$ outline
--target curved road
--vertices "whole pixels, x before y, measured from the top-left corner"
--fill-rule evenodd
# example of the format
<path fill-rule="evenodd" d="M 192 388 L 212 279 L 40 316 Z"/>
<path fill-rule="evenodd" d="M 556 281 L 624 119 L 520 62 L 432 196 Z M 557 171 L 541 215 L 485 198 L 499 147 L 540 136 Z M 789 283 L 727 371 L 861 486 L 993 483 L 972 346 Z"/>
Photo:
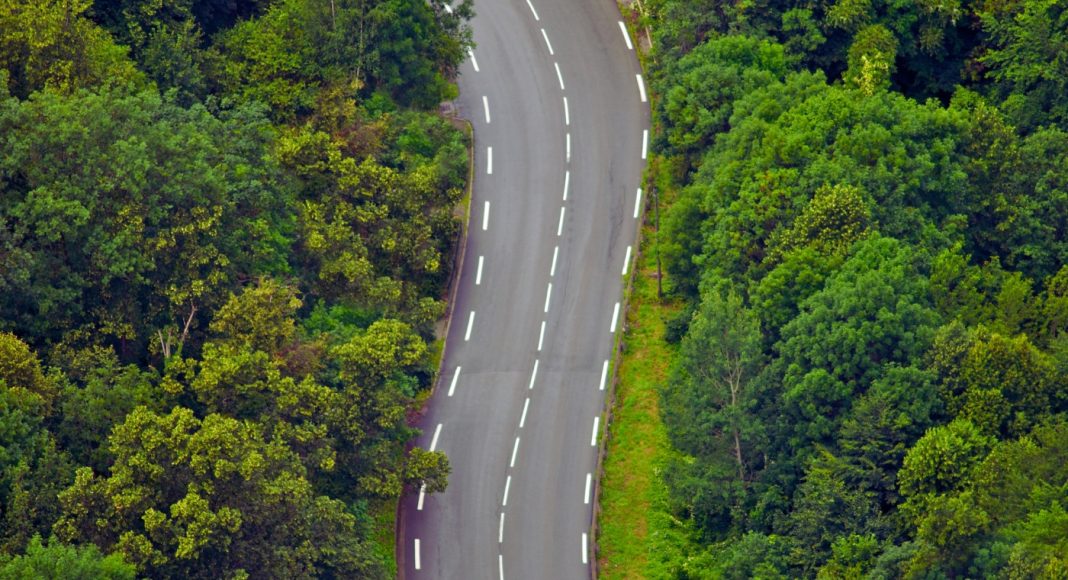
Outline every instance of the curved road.
<path fill-rule="evenodd" d="M 397 548 L 400 576 L 409 579 L 577 579 L 590 577 L 593 478 L 605 396 L 604 385 L 613 334 L 621 324 L 622 277 L 638 229 L 639 187 L 645 154 L 649 113 L 637 58 L 613 0 L 480 0 L 472 25 L 477 47 L 461 70 L 459 110 L 475 127 L 475 178 L 469 237 L 450 328 L 442 375 L 421 424 L 420 446 L 445 452 L 453 465 L 448 490 L 442 494 L 413 494 L 402 499 Z"/>

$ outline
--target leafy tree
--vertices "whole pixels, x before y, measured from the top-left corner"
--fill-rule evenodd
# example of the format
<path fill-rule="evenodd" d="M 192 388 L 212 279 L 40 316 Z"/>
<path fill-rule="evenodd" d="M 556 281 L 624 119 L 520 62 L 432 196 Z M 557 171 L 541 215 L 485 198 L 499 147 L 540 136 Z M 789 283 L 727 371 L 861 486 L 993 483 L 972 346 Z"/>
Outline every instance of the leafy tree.
<path fill-rule="evenodd" d="M 294 289 L 271 279 L 260 279 L 253 285 L 247 286 L 240 294 L 234 295 L 215 313 L 209 328 L 226 342 L 246 345 L 253 349 L 276 355 L 296 339 L 295 317 L 302 304 Z"/>
<path fill-rule="evenodd" d="M 769 253 L 769 258 L 807 246 L 814 247 L 822 253 L 832 255 L 844 255 L 854 243 L 867 235 L 871 220 L 871 213 L 861 192 L 855 187 L 838 185 L 820 187 L 787 230 L 782 230 L 778 239 L 772 239 L 773 248 Z"/>
<path fill-rule="evenodd" d="M 837 436 L 843 466 L 841 472 L 847 481 L 860 489 L 874 493 L 880 511 L 891 511 L 900 499 L 897 481 L 897 473 L 908 450 L 922 435 L 942 417 L 942 405 L 932 374 L 913 367 L 892 367 L 885 368 L 884 375 L 874 381 L 868 391 L 854 403 Z"/>
<path fill-rule="evenodd" d="M 679 364 L 673 369 L 670 382 L 661 389 L 661 412 L 674 446 L 697 462 L 690 469 L 695 477 L 676 481 L 675 496 L 685 503 L 691 512 L 702 515 L 699 524 L 711 531 L 723 527 L 744 497 L 745 489 L 761 465 L 760 452 L 763 436 L 761 424 L 753 412 L 761 393 L 753 380 L 762 365 L 761 347 L 758 322 L 735 293 L 710 292 L 698 310 L 680 347 Z M 721 493 L 710 488 L 723 488 Z"/>
<path fill-rule="evenodd" d="M 158 577 L 212 577 L 242 575 L 272 578 L 318 574 L 368 577 L 378 574 L 365 547 L 360 544 L 355 519 L 339 501 L 315 495 L 295 454 L 280 442 L 265 442 L 254 424 L 213 414 L 198 420 L 190 410 L 178 407 L 166 415 L 157 415 L 142 407 L 134 410 L 112 434 L 108 442 L 116 459 L 107 476 L 98 476 L 86 467 L 79 470 L 74 484 L 60 495 L 64 515 L 54 527 L 60 538 L 88 540 L 109 551 L 113 550 L 138 567 L 138 572 Z"/>
<path fill-rule="evenodd" d="M 919 439 L 905 457 L 899 479 L 902 493 L 909 498 L 904 507 L 907 513 L 917 517 L 922 517 L 927 507 L 926 502 L 938 494 L 962 489 L 969 483 L 972 473 L 993 446 L 994 440 L 965 419 L 958 419 L 946 425 L 932 428 Z"/>
<path fill-rule="evenodd" d="M 1068 129 L 1068 110 L 1062 98 L 1068 88 L 1065 84 L 1067 68 L 1063 56 L 1068 47 L 1068 14 L 1060 3 L 1049 0 L 1029 0 L 1018 2 L 986 2 L 977 14 L 989 39 L 986 50 L 978 60 L 986 66 L 985 74 L 994 80 L 994 88 L 1004 101 L 1004 108 L 1017 124 L 1026 129 L 1032 129 L 1051 122 Z"/>
<path fill-rule="evenodd" d="M 217 119 L 200 106 L 185 110 L 149 92 L 126 95 L 117 92 L 83 93 L 68 98 L 48 91 L 22 103 L 10 101 L 0 111 L 0 127 L 12 138 L 0 153 L 0 185 L 4 193 L 0 213 L 9 225 L 11 243 L 25 259 L 0 273 L 0 285 L 9 297 L 0 307 L 6 325 L 34 341 L 59 338 L 63 332 L 92 326 L 101 339 L 114 341 L 123 357 L 143 352 L 150 341 L 168 355 L 195 325 L 197 314 L 220 303 L 238 274 L 254 272 L 284 249 L 269 233 L 287 196 L 278 186 L 274 165 L 264 161 L 264 150 L 272 134 L 255 110 L 236 110 Z"/>
<path fill-rule="evenodd" d="M 26 548 L 25 552 L 3 563 L 0 567 L 0 578 L 7 580 L 132 580 L 136 577 L 134 567 L 126 562 L 117 554 L 102 555 L 95 545 L 73 546 L 60 543 L 53 537 L 46 544 L 42 542 L 40 536 L 34 536 Z"/>
<path fill-rule="evenodd" d="M 26 343 L 13 334 L 0 332 L 0 381 L 4 382 L 12 395 L 25 402 L 29 408 L 33 408 L 36 414 L 41 417 L 46 417 L 52 414 L 54 405 L 59 394 L 59 386 L 55 376 L 47 376 L 37 356 Z"/>
<path fill-rule="evenodd" d="M 56 494 L 69 482 L 72 468 L 68 457 L 60 450 L 46 425 L 46 420 L 54 411 L 54 404 L 57 393 L 54 378 L 45 376 L 35 355 L 26 345 L 10 334 L 0 333 L 0 507 L 0 551 L 9 554 L 20 552 L 35 533 L 47 532 L 56 515 Z"/>
<path fill-rule="evenodd" d="M 450 185 L 442 190 L 438 169 L 431 165 L 420 165 L 408 174 L 380 164 L 370 157 L 361 162 L 342 156 L 337 143 L 316 139 L 294 144 L 301 148 L 286 152 L 286 162 L 295 164 L 294 171 L 307 185 L 323 187 L 322 197 L 305 201 L 300 208 L 300 229 L 301 245 L 307 262 L 318 278 L 314 288 L 321 297 L 376 306 L 388 313 L 403 312 L 414 322 L 424 323 L 434 319 L 442 310 L 436 299 L 445 274 L 445 257 L 451 235 L 458 227 L 451 209 L 463 191 Z"/>
<path fill-rule="evenodd" d="M 25 98 L 32 92 L 46 87 L 68 94 L 78 89 L 99 86 L 124 86 L 130 83 L 140 83 L 142 79 L 127 56 L 127 49 L 115 43 L 106 32 L 86 17 L 86 13 L 92 4 L 91 0 L 9 0 L 0 5 L 0 69 L 6 69 L 9 76 L 5 83 L 15 97 Z"/>
<path fill-rule="evenodd" d="M 201 30 L 195 26 L 192 20 L 186 20 L 172 25 L 164 25 L 154 29 L 140 56 L 140 62 L 149 79 L 155 82 L 161 91 L 175 90 L 177 102 L 187 106 L 206 97 L 208 80 L 205 71 L 208 66 L 209 55 L 202 49 L 203 40 Z"/>
<path fill-rule="evenodd" d="M 263 16 L 241 22 L 223 34 L 219 41 L 220 50 L 224 56 L 219 73 L 219 81 L 226 92 L 242 99 L 267 103 L 277 119 L 290 121 L 299 113 L 306 113 L 313 103 L 317 77 L 312 45 L 301 17 L 302 0 L 288 0 L 272 5 Z"/>
<path fill-rule="evenodd" d="M 850 408 L 853 399 L 867 391 L 873 381 L 883 376 L 891 363 L 907 365 L 925 351 L 932 337 L 937 317 L 928 305 L 924 280 L 917 276 L 911 249 L 890 238 L 874 237 L 856 244 L 853 254 L 827 282 L 824 288 L 804 302 L 800 314 L 784 328 L 779 348 L 783 373 L 783 403 L 791 423 L 788 428 L 793 448 L 801 448 L 808 442 L 827 441 Z"/>
<path fill-rule="evenodd" d="M 782 527 L 797 541 L 791 554 L 794 565 L 806 576 L 814 575 L 821 562 L 830 559 L 832 546 L 842 538 L 865 534 L 878 525 L 876 518 L 877 514 L 873 494 L 855 488 L 843 481 L 839 474 L 841 470 L 839 459 L 828 453 L 824 453 L 811 462 L 807 467 L 804 479 L 794 497 L 794 506 Z"/>
<path fill-rule="evenodd" d="M 774 343 L 780 336 L 781 329 L 799 314 L 801 305 L 805 300 L 823 288 L 826 278 L 838 268 L 845 259 L 844 255 L 825 255 L 813 246 L 807 246 L 792 251 L 782 257 L 782 261 L 752 288 L 751 301 L 762 322 L 767 342 Z"/>
<path fill-rule="evenodd" d="M 1064 409 L 1066 402 L 1059 386 L 1063 380 L 1058 374 L 1050 357 L 1033 346 L 1025 335 L 1009 338 L 980 327 L 970 331 L 957 326 L 941 330 L 930 353 L 931 367 L 941 379 L 941 394 L 950 415 L 969 419 L 973 424 L 989 434 L 1010 435 L 1023 435 L 1049 414 Z"/>
<path fill-rule="evenodd" d="M 714 144 L 690 186 L 681 195 L 699 198 L 681 207 L 697 214 L 681 222 L 667 221 L 666 233 L 683 246 L 668 257 L 669 273 L 687 274 L 675 259 L 701 262 L 707 275 L 728 276 L 736 280 L 761 278 L 770 264 L 764 264 L 771 241 L 793 222 L 820 188 L 829 184 L 859 190 L 882 234 L 936 247 L 946 244 L 946 233 L 931 228 L 954 215 L 959 199 L 972 196 L 964 179 L 964 156 L 956 137 L 968 121 L 963 111 L 948 111 L 881 92 L 866 99 L 857 99 L 851 90 L 827 86 L 819 76 L 800 74 L 789 76 L 785 82 L 752 92 L 735 102 L 736 124 Z M 705 224 L 696 240 L 692 229 L 694 222 Z M 689 232 L 676 231 L 684 227 L 692 228 Z"/>
<path fill-rule="evenodd" d="M 748 92 L 781 79 L 785 76 L 786 64 L 782 46 L 753 38 L 737 36 L 728 36 L 707 41 L 680 59 L 671 63 L 662 73 L 660 89 L 664 96 L 658 103 L 658 114 L 665 122 L 666 129 L 664 139 L 655 143 L 669 152 L 695 158 L 710 145 L 716 134 L 726 131 L 734 100 Z"/>
<path fill-rule="evenodd" d="M 790 578 L 792 572 L 789 562 L 789 552 L 792 547 L 791 539 L 783 536 L 751 532 L 717 546 L 718 550 L 710 550 L 706 553 L 693 556 L 686 561 L 684 570 L 688 578 L 710 579 L 719 578 L 735 580 L 742 580 L 750 578 L 760 578 L 775 580 Z"/>
<path fill-rule="evenodd" d="M 888 87 L 893 74 L 897 49 L 897 42 L 892 33 L 881 25 L 870 25 L 858 31 L 848 52 L 848 68 L 845 74 L 846 81 L 857 88 L 864 94 L 869 96 L 874 95 L 877 90 Z M 836 6 L 846 3 L 840 2 Z"/>
<path fill-rule="evenodd" d="M 63 449 L 69 452 L 78 465 L 87 465 L 103 473 L 114 459 L 107 446 L 107 438 L 114 427 L 122 423 L 128 413 L 141 405 L 158 412 L 163 411 L 173 399 L 160 387 L 160 378 L 157 373 L 140 369 L 135 365 L 122 365 L 109 349 L 105 354 L 94 358 L 92 367 L 77 379 L 66 384 L 61 395 L 62 420 L 53 430 Z"/>
<path fill-rule="evenodd" d="M 721 438 L 731 450 L 739 482 L 747 479 L 753 459 L 749 455 L 749 449 L 760 435 L 751 413 L 758 395 L 751 384 L 762 366 L 759 329 L 756 319 L 733 292 L 724 297 L 718 293 L 708 294 L 697 312 L 680 347 L 679 366 L 675 369 L 670 383 L 663 391 L 663 414 L 676 448 L 695 455 L 705 455 L 713 440 Z"/>

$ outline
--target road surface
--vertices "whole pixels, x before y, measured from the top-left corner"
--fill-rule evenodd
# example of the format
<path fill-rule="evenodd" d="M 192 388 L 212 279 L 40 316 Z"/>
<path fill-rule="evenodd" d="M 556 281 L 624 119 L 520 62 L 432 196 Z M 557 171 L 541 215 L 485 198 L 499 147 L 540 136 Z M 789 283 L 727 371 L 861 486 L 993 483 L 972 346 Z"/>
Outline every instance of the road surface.
<path fill-rule="evenodd" d="M 446 452 L 452 467 L 448 490 L 441 494 L 412 494 L 402 499 L 397 546 L 399 573 L 405 579 L 582 579 L 590 576 L 593 487 L 612 335 L 621 328 L 623 275 L 637 233 L 639 211 L 644 202 L 639 188 L 648 140 L 648 102 L 635 51 L 613 0 L 479 0 L 472 25 L 477 46 L 461 70 L 459 112 L 473 123 L 475 135 L 475 179 L 466 256 L 460 276 L 441 377 L 422 422 L 419 446 Z"/>

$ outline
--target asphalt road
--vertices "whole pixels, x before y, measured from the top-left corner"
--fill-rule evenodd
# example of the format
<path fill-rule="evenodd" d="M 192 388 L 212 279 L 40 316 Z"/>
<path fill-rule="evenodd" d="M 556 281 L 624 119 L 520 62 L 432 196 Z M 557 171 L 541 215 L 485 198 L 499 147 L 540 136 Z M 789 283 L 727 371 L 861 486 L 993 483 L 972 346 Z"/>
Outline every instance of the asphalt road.
<path fill-rule="evenodd" d="M 614 334 L 622 325 L 620 309 L 624 268 L 638 229 L 637 209 L 649 114 L 637 59 L 613 0 L 479 0 L 472 25 L 477 46 L 461 70 L 459 111 L 474 124 L 476 160 L 470 230 L 439 384 L 422 421 L 421 446 L 446 452 L 453 468 L 446 493 L 412 494 L 402 500 L 397 545 L 400 576 L 409 579 L 577 579 L 590 577 L 593 480 L 605 395 L 603 382 Z"/>

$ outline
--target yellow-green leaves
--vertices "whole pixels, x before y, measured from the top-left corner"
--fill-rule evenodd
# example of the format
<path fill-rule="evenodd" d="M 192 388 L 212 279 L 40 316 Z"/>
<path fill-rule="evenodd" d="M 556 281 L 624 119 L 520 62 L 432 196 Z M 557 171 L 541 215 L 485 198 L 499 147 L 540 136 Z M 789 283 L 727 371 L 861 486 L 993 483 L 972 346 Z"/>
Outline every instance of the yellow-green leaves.
<path fill-rule="evenodd" d="M 126 48 L 115 44 L 111 37 L 88 18 L 86 13 L 92 5 L 91 0 L 8 0 L 0 4 L 0 67 L 8 70 L 12 93 L 23 98 L 33 91 L 48 88 L 67 93 L 100 85 L 123 86 L 132 82 L 141 82 L 143 78 L 128 58 Z"/>

